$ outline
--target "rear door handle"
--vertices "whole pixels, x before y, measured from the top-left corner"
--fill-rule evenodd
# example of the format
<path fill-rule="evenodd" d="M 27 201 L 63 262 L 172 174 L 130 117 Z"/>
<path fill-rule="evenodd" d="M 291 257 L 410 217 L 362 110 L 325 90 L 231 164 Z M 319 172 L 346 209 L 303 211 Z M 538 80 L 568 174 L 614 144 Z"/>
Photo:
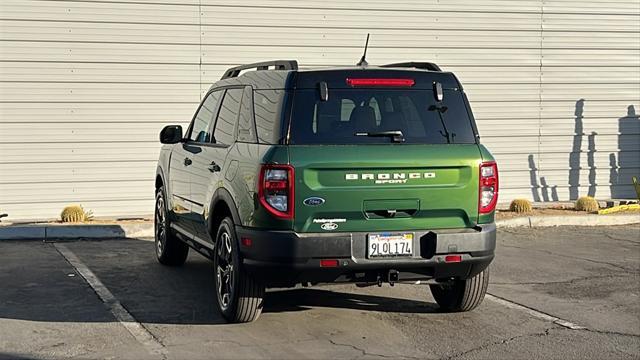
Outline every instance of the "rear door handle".
<path fill-rule="evenodd" d="M 192 164 L 192 160 L 190 158 L 186 157 L 185 157 L 184 161 L 184 165 L 187 166 L 191 165 Z"/>
<path fill-rule="evenodd" d="M 219 172 L 221 170 L 220 166 L 215 163 L 215 161 L 212 161 L 208 167 L 209 171 L 212 172 Z"/>

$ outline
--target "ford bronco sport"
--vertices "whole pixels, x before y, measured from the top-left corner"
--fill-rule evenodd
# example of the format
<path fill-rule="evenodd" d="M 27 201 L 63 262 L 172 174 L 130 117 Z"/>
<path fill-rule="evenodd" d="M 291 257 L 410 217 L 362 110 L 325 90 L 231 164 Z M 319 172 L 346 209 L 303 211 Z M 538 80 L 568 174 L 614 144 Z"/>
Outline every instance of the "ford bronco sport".
<path fill-rule="evenodd" d="M 401 283 L 428 284 L 437 303 L 444 311 L 469 311 L 480 304 L 486 292 L 496 239 L 494 212 L 498 194 L 498 168 L 490 152 L 480 143 L 472 111 L 458 78 L 432 63 L 403 63 L 380 66 L 301 70 L 295 61 L 274 61 L 231 68 L 207 92 L 184 135 L 181 126 L 165 126 L 160 135 L 162 146 L 156 174 L 155 245 L 158 262 L 167 265 L 183 265 L 191 248 L 212 260 L 217 304 L 225 318 L 233 322 L 255 321 L 261 311 L 265 287 L 288 287 L 320 283 L 349 282 L 362 286 Z"/>

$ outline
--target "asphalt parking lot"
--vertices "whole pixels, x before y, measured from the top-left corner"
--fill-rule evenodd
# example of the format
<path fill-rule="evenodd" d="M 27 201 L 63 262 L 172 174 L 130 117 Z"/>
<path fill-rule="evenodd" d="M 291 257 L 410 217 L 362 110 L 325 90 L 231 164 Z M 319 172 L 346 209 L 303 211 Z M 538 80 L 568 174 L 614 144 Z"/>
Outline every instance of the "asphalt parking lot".
<path fill-rule="evenodd" d="M 372 359 L 376 358 L 445 359 L 524 358 L 638 359 L 640 352 L 640 225 L 629 226 L 581 228 L 569 227 L 539 229 L 517 228 L 500 231 L 497 256 L 492 268 L 490 294 L 479 308 L 470 313 L 450 314 L 440 313 L 426 286 L 403 285 L 362 288 L 340 285 L 288 290 L 272 290 L 266 296 L 264 313 L 256 323 L 238 325 L 227 325 L 215 309 L 211 264 L 193 252 L 183 268 L 169 268 L 159 265 L 154 258 L 153 243 L 147 240 L 125 239 L 47 243 L 32 241 L 0 241 L 0 358 L 119 358 L 136 359 L 259 358 Z M 77 269 L 79 263 L 104 287 L 95 291 Z"/>

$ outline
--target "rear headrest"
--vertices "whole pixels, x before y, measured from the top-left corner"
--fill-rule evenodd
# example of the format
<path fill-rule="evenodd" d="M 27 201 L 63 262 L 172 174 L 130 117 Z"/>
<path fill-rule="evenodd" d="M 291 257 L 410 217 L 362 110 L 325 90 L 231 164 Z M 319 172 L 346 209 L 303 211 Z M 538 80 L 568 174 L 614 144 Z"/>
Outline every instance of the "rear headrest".
<path fill-rule="evenodd" d="M 381 125 L 384 130 L 387 131 L 402 129 L 406 128 L 406 122 L 403 115 L 401 113 L 391 112 L 386 112 L 388 113 L 383 113 Z"/>
<path fill-rule="evenodd" d="M 375 129 L 377 126 L 375 114 L 375 110 L 371 106 L 367 105 L 358 106 L 353 109 L 350 115 L 350 123 L 353 128 L 358 131 L 366 131 Z"/>
<path fill-rule="evenodd" d="M 317 103 L 317 132 L 321 134 L 330 133 L 332 132 L 336 125 L 336 124 L 340 122 L 340 107 L 341 103 L 339 100 L 330 98 L 328 101 L 322 101 Z"/>

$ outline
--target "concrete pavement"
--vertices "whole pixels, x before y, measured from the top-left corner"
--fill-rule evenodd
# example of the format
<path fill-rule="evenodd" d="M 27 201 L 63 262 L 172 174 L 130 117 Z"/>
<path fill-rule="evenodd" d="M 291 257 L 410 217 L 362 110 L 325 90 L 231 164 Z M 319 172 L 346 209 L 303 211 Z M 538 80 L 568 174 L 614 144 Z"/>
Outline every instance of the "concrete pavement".
<path fill-rule="evenodd" d="M 238 325 L 226 325 L 215 309 L 211 264 L 199 255 L 192 253 L 184 267 L 164 268 L 154 258 L 152 241 L 126 240 L 65 242 L 64 246 L 86 265 L 131 315 L 147 329 L 166 351 L 166 355 L 153 354 L 123 327 L 96 294 L 50 242 L 0 241 L 0 358 L 163 358 L 257 358 L 368 359 L 372 358 L 481 359 L 490 358 L 637 359 L 640 355 L 640 225 L 611 227 L 514 228 L 500 231 L 497 256 L 492 268 L 490 293 L 518 306 L 513 307 L 488 299 L 472 313 L 440 314 L 426 286 L 403 285 L 363 288 L 347 285 L 322 286 L 304 289 L 270 291 L 266 297 L 264 314 L 256 323 Z M 584 330 L 573 330 L 531 314 L 527 308 L 583 326 Z"/>

